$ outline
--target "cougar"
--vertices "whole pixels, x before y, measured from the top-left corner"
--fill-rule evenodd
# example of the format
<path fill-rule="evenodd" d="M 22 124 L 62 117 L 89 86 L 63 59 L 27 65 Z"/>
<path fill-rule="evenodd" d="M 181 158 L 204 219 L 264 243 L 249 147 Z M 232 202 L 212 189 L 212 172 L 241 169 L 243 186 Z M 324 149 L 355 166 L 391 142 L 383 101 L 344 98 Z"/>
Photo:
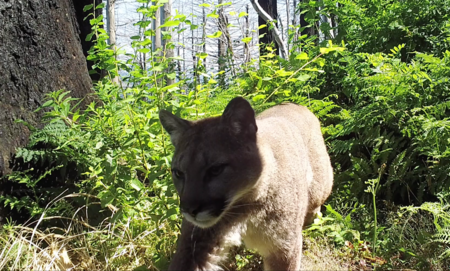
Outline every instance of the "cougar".
<path fill-rule="evenodd" d="M 331 192 L 333 181 L 332 168 L 321 131 L 318 119 L 305 107 L 290 103 L 275 106 L 263 112 L 256 117 L 253 108 L 244 98 L 238 97 L 231 100 L 220 117 L 212 117 L 197 121 L 190 121 L 180 118 L 165 110 L 160 110 L 159 117 L 162 125 L 169 134 L 175 149 L 171 167 L 173 181 L 180 198 L 180 208 L 183 218 L 177 249 L 168 270 L 222 270 L 220 263 L 225 259 L 228 248 L 243 243 L 247 248 L 254 249 L 263 256 L 264 270 L 300 270 L 302 250 L 302 228 L 313 221 L 315 215 Z"/>

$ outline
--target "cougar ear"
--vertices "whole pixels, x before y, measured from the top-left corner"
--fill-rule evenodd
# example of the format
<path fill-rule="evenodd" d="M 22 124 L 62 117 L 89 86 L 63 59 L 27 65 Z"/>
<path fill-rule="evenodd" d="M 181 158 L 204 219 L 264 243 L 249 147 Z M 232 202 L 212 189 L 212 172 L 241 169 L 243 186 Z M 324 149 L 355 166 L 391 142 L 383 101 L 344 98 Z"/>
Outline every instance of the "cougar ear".
<path fill-rule="evenodd" d="M 169 133 L 171 140 L 172 144 L 176 147 L 180 139 L 183 134 L 191 125 L 189 121 L 185 120 L 174 115 L 170 112 L 166 110 L 162 109 L 161 109 L 159 113 L 159 118 L 162 125 L 165 130 Z"/>
<path fill-rule="evenodd" d="M 248 101 L 241 97 L 236 97 L 229 102 L 225 109 L 221 118 L 223 124 L 227 125 L 232 134 L 238 136 L 242 136 L 247 137 L 250 139 L 256 139 L 257 126 L 256 124 L 255 113 L 253 109 Z"/>

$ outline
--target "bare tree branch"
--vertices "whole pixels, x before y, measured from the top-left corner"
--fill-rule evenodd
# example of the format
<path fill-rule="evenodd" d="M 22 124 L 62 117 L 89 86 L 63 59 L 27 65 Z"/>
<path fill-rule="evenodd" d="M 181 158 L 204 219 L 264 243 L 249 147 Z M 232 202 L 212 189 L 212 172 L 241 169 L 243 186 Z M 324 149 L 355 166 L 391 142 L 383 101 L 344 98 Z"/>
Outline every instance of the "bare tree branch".
<path fill-rule="evenodd" d="M 287 48 L 285 43 L 281 36 L 281 35 L 276 25 L 275 26 L 274 24 L 272 29 L 275 40 L 277 43 L 280 49 L 281 49 L 282 57 L 286 59 L 289 57 Z M 267 12 L 264 11 L 260 5 L 259 6 L 258 0 L 250 0 L 251 3 L 255 10 L 258 14 L 262 18 L 268 23 L 272 21 L 274 21 Z"/>

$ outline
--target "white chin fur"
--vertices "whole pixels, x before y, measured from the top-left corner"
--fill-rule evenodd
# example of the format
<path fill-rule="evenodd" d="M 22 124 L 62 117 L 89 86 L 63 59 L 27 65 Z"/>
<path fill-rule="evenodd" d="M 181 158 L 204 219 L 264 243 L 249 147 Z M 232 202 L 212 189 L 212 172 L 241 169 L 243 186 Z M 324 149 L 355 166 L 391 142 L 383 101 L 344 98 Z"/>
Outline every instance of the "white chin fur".
<path fill-rule="evenodd" d="M 183 216 L 190 222 L 196 226 L 200 227 L 201 228 L 207 228 L 212 226 L 216 224 L 220 219 L 220 217 L 215 217 L 211 215 L 209 211 L 205 211 L 198 213 L 196 217 L 195 218 L 191 215 L 187 213 L 183 212 Z"/>

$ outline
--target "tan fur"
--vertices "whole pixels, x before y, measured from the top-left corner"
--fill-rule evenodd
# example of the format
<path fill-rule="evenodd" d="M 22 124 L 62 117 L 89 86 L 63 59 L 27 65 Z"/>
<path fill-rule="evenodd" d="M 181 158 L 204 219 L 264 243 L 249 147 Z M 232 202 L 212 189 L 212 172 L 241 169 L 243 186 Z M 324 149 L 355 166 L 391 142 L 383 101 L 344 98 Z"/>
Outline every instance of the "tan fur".
<path fill-rule="evenodd" d="M 221 270 L 219 263 L 224 259 L 229 247 L 244 242 L 247 248 L 255 249 L 264 257 L 264 270 L 300 270 L 302 243 L 302 229 L 304 225 L 311 222 L 314 216 L 331 192 L 333 180 L 332 169 L 321 132 L 318 120 L 307 108 L 293 104 L 284 104 L 276 106 L 263 112 L 255 119 L 254 112 L 246 100 L 236 97 L 229 103 L 222 116 L 194 122 L 183 120 L 166 111 L 160 111 L 160 118 L 164 128 L 168 131 L 175 146 L 175 152 L 172 163 L 174 182 L 179 194 L 184 217 L 177 250 L 168 270 Z"/>

